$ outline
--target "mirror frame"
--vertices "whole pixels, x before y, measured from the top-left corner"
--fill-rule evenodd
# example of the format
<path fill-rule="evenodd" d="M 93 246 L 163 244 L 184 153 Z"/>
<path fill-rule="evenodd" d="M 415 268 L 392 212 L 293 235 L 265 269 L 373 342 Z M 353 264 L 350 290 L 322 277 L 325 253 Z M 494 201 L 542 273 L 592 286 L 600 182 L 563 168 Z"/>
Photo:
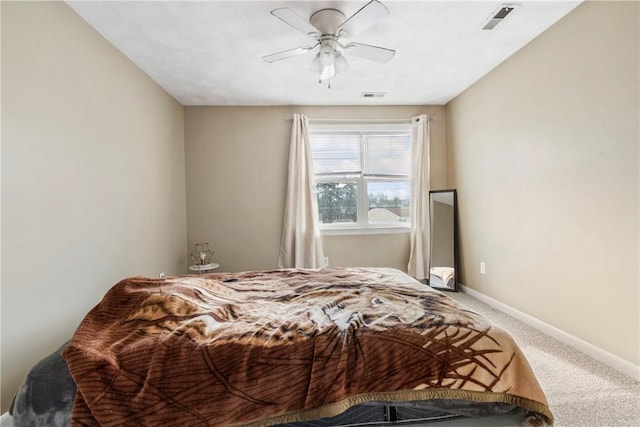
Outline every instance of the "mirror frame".
<path fill-rule="evenodd" d="M 429 277 L 426 282 L 435 289 L 458 292 L 458 275 L 459 271 L 458 258 L 458 220 L 457 197 L 457 193 L 456 189 L 445 189 L 443 190 L 435 190 L 429 191 L 429 226 L 430 230 L 429 249 Z M 453 236 L 454 266 L 453 287 L 443 286 L 438 286 L 431 283 L 431 268 L 433 248 L 433 200 L 432 195 L 439 193 L 452 193 L 453 199 Z"/>

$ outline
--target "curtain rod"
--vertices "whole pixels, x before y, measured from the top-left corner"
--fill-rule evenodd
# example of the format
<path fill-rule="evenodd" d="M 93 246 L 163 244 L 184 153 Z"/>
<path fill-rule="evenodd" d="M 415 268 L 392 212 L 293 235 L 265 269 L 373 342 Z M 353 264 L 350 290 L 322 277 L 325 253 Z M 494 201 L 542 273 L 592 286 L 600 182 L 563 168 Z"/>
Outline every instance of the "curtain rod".
<path fill-rule="evenodd" d="M 391 123 L 411 123 L 411 119 L 337 119 L 321 118 L 315 119 L 309 118 L 309 122 L 319 122 L 317 123 L 326 122 L 339 122 L 352 123 L 363 122 L 384 123 L 386 124 Z"/>
<path fill-rule="evenodd" d="M 409 124 L 412 122 L 411 118 L 405 119 L 362 119 L 355 118 L 351 119 L 335 118 L 309 118 L 310 123 L 324 123 L 365 123 L 367 122 L 385 124 Z M 428 117 L 429 122 L 434 119 L 434 117 Z M 293 116 L 288 119 L 293 121 Z"/>

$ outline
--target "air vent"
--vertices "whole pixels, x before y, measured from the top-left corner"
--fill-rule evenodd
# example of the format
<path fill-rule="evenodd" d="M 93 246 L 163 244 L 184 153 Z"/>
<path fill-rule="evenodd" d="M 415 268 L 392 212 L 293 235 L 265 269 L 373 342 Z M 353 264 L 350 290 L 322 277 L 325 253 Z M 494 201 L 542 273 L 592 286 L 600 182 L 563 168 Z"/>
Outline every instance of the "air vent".
<path fill-rule="evenodd" d="M 484 30 L 492 30 L 510 14 L 518 5 L 511 5 L 503 4 L 493 15 L 482 28 Z"/>
<path fill-rule="evenodd" d="M 361 94 L 361 98 L 369 99 L 372 98 L 381 98 L 385 96 L 386 94 L 386 92 L 364 92 Z"/>

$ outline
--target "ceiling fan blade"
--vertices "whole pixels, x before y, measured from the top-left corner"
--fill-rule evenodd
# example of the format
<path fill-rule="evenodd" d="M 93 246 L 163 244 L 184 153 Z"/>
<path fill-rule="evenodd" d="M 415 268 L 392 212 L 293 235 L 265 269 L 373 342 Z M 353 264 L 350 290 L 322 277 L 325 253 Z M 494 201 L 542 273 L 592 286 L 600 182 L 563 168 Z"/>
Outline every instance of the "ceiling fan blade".
<path fill-rule="evenodd" d="M 395 50 L 369 45 L 358 43 L 350 43 L 344 46 L 345 53 L 355 56 L 363 58 L 382 63 L 386 63 L 390 61 L 395 54 Z"/>
<path fill-rule="evenodd" d="M 335 34 L 345 37 L 350 37 L 367 29 L 372 26 L 385 17 L 390 13 L 387 7 L 378 1 L 376 0 L 372 0 L 355 13 L 338 27 Z"/>
<path fill-rule="evenodd" d="M 268 55 L 263 56 L 262 59 L 268 63 L 272 63 L 281 60 L 300 55 L 308 52 L 314 50 L 314 48 L 318 46 L 318 44 L 314 45 L 316 46 L 310 47 L 300 47 Z"/>
<path fill-rule="evenodd" d="M 270 13 L 292 27 L 303 33 L 316 38 L 321 35 L 321 31 L 309 23 L 309 21 L 305 19 L 289 8 L 285 8 L 273 9 Z"/>

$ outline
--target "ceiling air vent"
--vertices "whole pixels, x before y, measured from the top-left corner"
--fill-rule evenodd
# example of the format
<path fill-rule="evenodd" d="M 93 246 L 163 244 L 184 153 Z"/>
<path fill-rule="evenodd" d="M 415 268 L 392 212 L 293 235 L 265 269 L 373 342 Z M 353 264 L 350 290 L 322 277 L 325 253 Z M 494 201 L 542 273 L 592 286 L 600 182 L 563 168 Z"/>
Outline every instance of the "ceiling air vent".
<path fill-rule="evenodd" d="M 385 96 L 386 94 L 386 92 L 364 92 L 361 94 L 361 98 L 369 99 L 372 98 L 381 98 Z"/>
<path fill-rule="evenodd" d="M 500 7 L 481 29 L 486 30 L 492 30 L 510 14 L 518 5 L 512 5 L 504 4 L 500 6 Z"/>

